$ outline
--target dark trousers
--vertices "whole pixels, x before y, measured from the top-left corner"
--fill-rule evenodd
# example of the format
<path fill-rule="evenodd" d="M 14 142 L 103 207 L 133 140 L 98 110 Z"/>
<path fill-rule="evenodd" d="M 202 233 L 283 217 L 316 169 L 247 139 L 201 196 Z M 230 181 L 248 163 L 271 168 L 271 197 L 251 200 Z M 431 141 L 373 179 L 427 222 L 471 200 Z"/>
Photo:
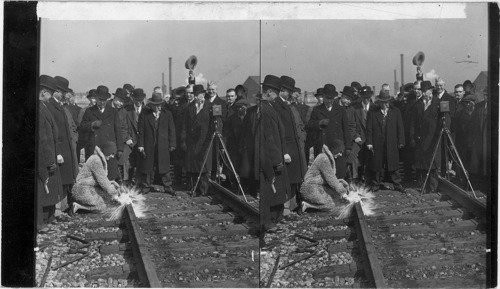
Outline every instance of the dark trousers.
<path fill-rule="evenodd" d="M 201 174 L 200 179 L 196 188 L 195 194 L 198 196 L 202 195 L 200 196 L 208 195 L 209 182 L 208 173 L 207 174 L 206 172 Z M 188 185 L 191 190 L 193 189 L 193 188 L 196 184 L 199 174 L 200 173 L 189 173 L 187 174 L 188 180 Z"/>
<path fill-rule="evenodd" d="M 174 184 L 182 184 L 182 179 L 183 167 L 179 165 L 175 165 L 173 166 L 174 178 Z"/>
<path fill-rule="evenodd" d="M 50 205 L 52 206 L 38 207 L 37 212 L 37 230 L 42 229 L 43 225 L 49 223 L 55 219 L 55 212 L 56 208 L 55 205 Z"/>
<path fill-rule="evenodd" d="M 377 171 L 373 171 L 369 170 L 367 173 L 367 183 L 371 186 L 379 187 L 381 182 L 384 180 L 384 172 Z M 395 185 L 396 187 L 400 187 L 401 185 L 401 180 L 398 169 L 395 171 L 387 172 L 388 177 L 389 181 Z"/>
<path fill-rule="evenodd" d="M 269 208 L 270 212 L 269 214 L 261 214 L 260 222 L 261 230 L 262 233 L 276 226 L 276 225 L 283 217 L 284 206 L 285 205 L 281 204 L 280 205 L 272 206 Z"/>

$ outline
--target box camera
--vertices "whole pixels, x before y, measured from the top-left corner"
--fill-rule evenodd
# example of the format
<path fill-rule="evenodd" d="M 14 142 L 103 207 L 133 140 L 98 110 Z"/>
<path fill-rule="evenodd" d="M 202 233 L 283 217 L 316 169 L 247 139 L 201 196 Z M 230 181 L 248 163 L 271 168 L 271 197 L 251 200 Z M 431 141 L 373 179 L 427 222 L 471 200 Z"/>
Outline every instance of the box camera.
<path fill-rule="evenodd" d="M 222 106 L 220 105 L 213 105 L 212 108 L 212 115 L 215 116 L 222 116 Z"/>
<path fill-rule="evenodd" d="M 450 110 L 449 101 L 441 101 L 439 104 L 439 109 L 441 113 L 450 112 Z"/>

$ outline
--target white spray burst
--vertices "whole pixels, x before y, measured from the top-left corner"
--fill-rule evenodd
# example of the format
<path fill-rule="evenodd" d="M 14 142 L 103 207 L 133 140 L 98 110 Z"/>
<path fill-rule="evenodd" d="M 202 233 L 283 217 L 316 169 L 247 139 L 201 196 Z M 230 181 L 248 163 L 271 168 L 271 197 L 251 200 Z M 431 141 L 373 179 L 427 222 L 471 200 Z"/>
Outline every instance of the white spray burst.
<path fill-rule="evenodd" d="M 121 219 L 124 210 L 127 205 L 131 204 L 135 214 L 139 218 L 143 218 L 147 215 L 145 212 L 149 209 L 144 202 L 145 196 L 140 194 L 140 190 L 136 188 L 130 188 L 122 185 L 118 190 L 119 194 L 113 198 L 120 204 L 118 206 L 109 208 L 106 210 L 105 215 L 109 216 L 108 221 L 112 221 L 116 220 Z"/>
<path fill-rule="evenodd" d="M 425 74 L 425 78 L 429 80 L 433 80 L 439 78 L 439 76 L 436 72 L 435 69 L 432 69 L 432 70 L 426 73 Z"/>
<path fill-rule="evenodd" d="M 370 191 L 368 187 L 361 185 L 360 186 L 353 184 L 349 184 L 349 194 L 344 198 L 350 202 L 346 205 L 340 208 L 339 213 L 338 219 L 348 218 L 351 214 L 352 209 L 356 203 L 360 203 L 363 210 L 364 216 L 369 216 L 375 214 L 376 205 L 374 201 L 374 194 Z"/>

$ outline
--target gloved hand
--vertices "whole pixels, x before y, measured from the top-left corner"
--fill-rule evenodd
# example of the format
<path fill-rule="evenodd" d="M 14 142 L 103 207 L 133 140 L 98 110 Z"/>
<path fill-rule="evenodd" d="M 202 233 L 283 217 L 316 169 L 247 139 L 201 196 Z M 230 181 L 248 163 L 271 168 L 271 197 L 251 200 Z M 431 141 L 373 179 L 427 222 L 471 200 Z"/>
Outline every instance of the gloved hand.
<path fill-rule="evenodd" d="M 117 159 L 121 159 L 119 158 L 123 155 L 123 151 L 117 151 L 116 158 Z"/>
<path fill-rule="evenodd" d="M 362 140 L 360 137 L 357 137 L 355 140 L 356 143 L 359 144 L 363 141 Z"/>
<path fill-rule="evenodd" d="M 54 162 L 53 164 L 49 165 L 47 168 L 48 173 L 51 174 L 55 172 L 57 168 L 57 166 Z"/>
<path fill-rule="evenodd" d="M 175 150 L 177 148 L 173 147 L 170 147 L 169 150 L 171 152 Z"/>
<path fill-rule="evenodd" d="M 97 121 L 93 121 L 91 125 L 93 129 L 99 129 L 102 123 L 102 121 L 100 120 L 95 120 Z"/>
<path fill-rule="evenodd" d="M 126 141 L 126 144 L 130 146 L 133 146 L 133 141 L 130 139 Z"/>
<path fill-rule="evenodd" d="M 319 123 L 320 127 L 324 128 L 325 127 L 329 124 L 330 120 L 328 119 L 323 119 L 319 121 Z"/>
<path fill-rule="evenodd" d="M 275 166 L 273 166 L 273 170 L 275 174 L 276 176 L 277 174 L 277 176 L 281 174 L 283 168 L 283 164 L 281 163 Z"/>
<path fill-rule="evenodd" d="M 285 154 L 284 157 L 285 164 L 286 163 L 291 163 L 292 160 L 289 154 Z"/>
<path fill-rule="evenodd" d="M 371 145 L 367 145 L 368 150 L 369 150 L 373 152 L 374 152 L 373 147 L 373 145 L 369 144 Z"/>
<path fill-rule="evenodd" d="M 64 162 L 64 157 L 63 159 L 62 155 L 57 155 L 57 163 L 59 164 L 63 164 Z"/>

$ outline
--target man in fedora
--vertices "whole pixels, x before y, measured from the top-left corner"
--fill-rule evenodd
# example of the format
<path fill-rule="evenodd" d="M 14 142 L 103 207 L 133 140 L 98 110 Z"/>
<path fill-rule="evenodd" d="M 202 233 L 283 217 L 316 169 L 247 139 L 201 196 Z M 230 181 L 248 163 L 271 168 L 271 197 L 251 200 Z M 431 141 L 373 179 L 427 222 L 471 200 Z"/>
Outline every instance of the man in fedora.
<path fill-rule="evenodd" d="M 131 84 L 125 83 L 122 88 L 127 92 L 127 96 L 126 96 L 124 105 L 127 106 L 128 106 L 132 105 L 133 101 L 133 99 L 132 95 L 135 88 Z"/>
<path fill-rule="evenodd" d="M 399 175 L 399 149 L 404 148 L 405 142 L 404 129 L 401 114 L 398 108 L 390 105 L 392 97 L 384 91 L 376 97 L 376 102 L 368 112 L 366 124 L 366 145 L 368 149 L 372 153 L 368 160 L 368 175 L 367 182 L 371 187 L 374 192 L 379 190 L 383 180 L 385 172 L 390 177 L 389 181 L 394 185 L 394 189 L 401 192 L 406 192 L 401 183 L 401 179 Z"/>
<path fill-rule="evenodd" d="M 364 182 L 366 179 L 366 175 L 367 171 L 366 169 L 368 162 L 369 152 L 366 146 L 366 123 L 368 112 L 373 104 L 371 99 L 373 94 L 372 90 L 370 86 L 363 86 L 359 92 L 359 95 L 362 101 L 353 105 L 354 109 L 354 117 L 356 124 L 357 131 L 359 135 L 354 139 L 352 144 L 353 148 L 351 152 L 354 151 L 359 150 L 357 157 L 357 179 L 360 182 Z M 356 167 L 353 167 L 354 171 Z"/>
<path fill-rule="evenodd" d="M 426 185 L 431 193 L 436 192 L 438 183 L 437 170 L 441 161 L 441 153 L 438 148 L 434 161 L 431 163 L 433 154 L 441 127 L 441 122 L 438 110 L 439 99 L 433 95 L 433 91 L 434 87 L 430 81 L 421 81 L 421 89 L 424 96 L 415 103 L 414 112 L 411 120 L 410 129 L 410 145 L 415 148 L 415 156 L 414 163 L 417 173 L 417 178 L 422 186 L 428 170 L 431 167 L 430 177 Z"/>
<path fill-rule="evenodd" d="M 54 119 L 58 129 L 58 150 L 57 161 L 59 166 L 63 188 L 63 198 L 58 206 L 60 206 L 60 210 L 64 211 L 69 208 L 69 205 L 67 197 L 76 179 L 78 166 L 76 158 L 76 149 L 73 145 L 72 136 L 72 130 L 70 126 L 70 120 L 63 106 L 62 100 L 65 93 L 69 92 L 69 81 L 63 77 L 59 76 L 54 77 L 56 84 L 56 88 L 51 99 L 50 98 L 46 104 Z"/>
<path fill-rule="evenodd" d="M 97 97 L 97 102 L 96 106 L 91 107 L 86 110 L 82 122 L 80 126 L 82 131 L 90 133 L 92 135 L 91 140 L 87 145 L 86 152 L 93 152 L 96 145 L 97 146 L 102 147 L 107 141 L 114 142 L 117 147 L 117 151 L 116 158 L 120 158 L 123 152 L 122 125 L 119 118 L 118 111 L 107 102 L 111 95 L 107 86 L 99 85 L 96 90 L 95 93 Z M 108 179 L 113 180 L 119 179 L 117 160 L 113 158 L 108 161 Z"/>
<path fill-rule="evenodd" d="M 207 103 L 212 107 L 211 110 L 213 116 L 213 106 L 218 105 L 221 109 L 221 116 L 216 116 L 215 118 L 217 125 L 218 133 L 222 133 L 224 121 L 227 114 L 227 103 L 223 99 L 218 96 L 217 91 L 217 85 L 213 82 L 209 82 L 207 85 L 207 90 L 205 96 Z M 213 144 L 214 148 L 212 151 L 212 158 L 213 160 L 211 170 L 211 177 L 214 179 L 218 177 L 221 171 L 222 167 L 217 160 L 217 152 L 219 152 L 219 142 L 216 142 Z"/>
<path fill-rule="evenodd" d="M 136 176 L 136 169 L 140 160 L 140 155 L 137 147 L 138 133 L 138 125 L 139 117 L 144 107 L 144 100 L 146 96 L 142 88 L 134 89 L 130 95 L 132 100 L 130 104 L 126 108 L 126 123 L 127 123 L 129 139 L 125 141 L 124 151 L 124 155 L 129 154 L 128 160 L 130 165 L 128 175 L 129 176 L 128 183 L 130 184 L 134 183 L 134 176 Z M 137 185 L 137 179 L 135 183 Z"/>
<path fill-rule="evenodd" d="M 305 162 L 305 157 L 303 154 L 303 150 L 299 143 L 299 132 L 296 123 L 301 121 L 299 115 L 297 119 L 293 113 L 291 108 L 288 104 L 287 101 L 295 90 L 295 80 L 288 76 L 281 76 L 281 86 L 279 95 L 270 103 L 276 111 L 284 127 L 285 145 L 284 159 L 287 167 L 288 179 L 289 179 L 291 191 L 287 198 L 290 202 L 285 204 L 285 215 L 288 215 L 290 210 L 294 210 L 297 206 L 295 198 L 300 189 L 300 187 L 307 169 Z"/>
<path fill-rule="evenodd" d="M 148 193 L 152 187 L 153 182 L 156 174 L 166 192 L 175 195 L 175 191 L 171 188 L 172 182 L 170 176 L 170 152 L 176 149 L 176 137 L 174 121 L 171 112 L 165 109 L 163 105 L 165 101 L 161 93 L 155 92 L 152 96 L 147 106 L 139 116 L 138 127 L 138 139 L 137 144 L 139 153 L 141 155 L 137 170 L 137 182 L 143 193 Z"/>
<path fill-rule="evenodd" d="M 211 112 L 211 105 L 208 99 L 204 99 L 206 91 L 202 85 L 197 84 L 193 86 L 193 93 L 195 97 L 195 105 L 188 105 L 185 115 L 185 120 L 182 126 L 181 143 L 182 149 L 186 152 L 185 167 L 187 174 L 189 187 L 196 189 L 195 195 L 201 196 L 208 195 L 209 179 L 208 174 L 212 167 L 212 149 L 209 150 L 211 138 L 214 131 L 214 118 Z M 199 183 L 196 185 L 199 175 L 200 177 Z"/>
<path fill-rule="evenodd" d="M 351 149 L 346 149 L 346 155 L 345 153 L 346 163 L 346 177 L 349 181 L 354 178 L 358 178 L 357 171 L 357 157 L 360 148 L 358 144 L 361 140 L 360 133 L 360 129 L 357 125 L 355 119 L 355 110 L 352 105 L 354 100 L 358 98 L 357 89 L 351 86 L 345 86 L 341 93 L 340 99 L 338 101 L 340 106 L 342 106 L 345 108 L 348 120 L 348 128 L 350 136 L 351 142 Z"/>
<path fill-rule="evenodd" d="M 119 158 L 117 158 L 120 177 L 123 181 L 127 183 L 131 183 L 132 176 L 129 173 L 130 166 L 129 157 L 132 150 L 131 146 L 133 145 L 132 134 L 132 130 L 129 126 L 127 120 L 127 116 L 128 112 L 125 108 L 125 105 L 128 101 L 127 91 L 122 88 L 117 88 L 113 98 L 111 102 L 111 106 L 116 109 L 120 120 L 121 126 L 121 134 L 124 148 L 123 153 Z"/>
<path fill-rule="evenodd" d="M 55 79 L 47 75 L 40 75 L 39 80 L 38 96 L 39 100 L 37 156 L 38 157 L 37 168 L 37 183 L 36 212 L 37 216 L 36 220 L 37 232 L 45 228 L 47 223 L 51 222 L 55 216 L 55 205 L 64 197 L 60 174 L 60 168 L 57 163 L 58 131 L 57 125 L 48 107 L 48 102 L 52 97 L 57 85 Z"/>
<path fill-rule="evenodd" d="M 314 153 L 315 157 L 320 154 L 323 146 L 325 144 L 330 140 L 338 139 L 342 141 L 346 150 L 351 150 L 351 136 L 349 130 L 349 124 L 345 107 L 340 105 L 339 101 L 335 101 L 335 98 L 338 97 L 338 93 L 335 89 L 335 86 L 331 84 L 326 84 L 323 89 L 324 97 L 324 103 L 314 108 L 307 126 L 309 130 L 317 132 L 318 136 L 316 143 L 314 145 Z M 345 156 L 343 155 L 335 159 L 337 169 L 336 174 L 337 178 L 342 179 L 346 178 L 346 167 Z"/>
<path fill-rule="evenodd" d="M 96 105 L 97 97 L 95 93 L 95 89 L 90 89 L 87 95 L 89 102 L 88 106 L 81 109 L 78 116 L 77 124 L 78 128 L 77 127 L 78 132 L 77 151 L 77 158 L 79 165 L 83 161 L 81 158 L 81 150 L 88 146 L 87 144 L 91 141 L 90 138 L 92 135 L 87 132 L 82 131 L 80 126 L 84 115 L 86 110 L 91 107 Z M 86 159 L 94 153 L 85 151 L 84 154 Z"/>
<path fill-rule="evenodd" d="M 227 121 L 231 116 L 238 112 L 238 110 L 235 104 L 238 101 L 235 89 L 231 88 L 226 91 L 226 115 L 224 115 L 224 119 Z"/>
<path fill-rule="evenodd" d="M 256 131 L 254 141 L 254 149 L 253 154 L 255 157 L 254 168 L 255 176 L 259 179 L 260 199 L 260 234 L 261 245 L 264 244 L 264 233 L 276 231 L 276 224 L 283 218 L 284 204 L 289 198 L 290 194 L 290 183 L 288 179 L 289 174 L 287 173 L 288 167 L 285 162 L 285 156 L 287 152 L 287 148 L 285 142 L 285 130 L 278 114 L 271 103 L 274 99 L 279 98 L 279 94 L 282 87 L 282 80 L 276 76 L 272 75 L 266 75 L 262 84 L 262 98 L 257 106 L 257 110 Z"/>
<path fill-rule="evenodd" d="M 445 89 L 445 83 L 444 79 L 438 77 L 435 81 L 435 93 L 440 102 L 447 101 L 449 102 L 449 108 L 450 112 L 448 114 L 450 118 L 448 125 L 448 129 L 449 127 L 450 129 L 451 121 L 453 118 L 455 113 L 455 109 L 456 105 L 455 98 L 449 94 L 448 93 Z"/>

